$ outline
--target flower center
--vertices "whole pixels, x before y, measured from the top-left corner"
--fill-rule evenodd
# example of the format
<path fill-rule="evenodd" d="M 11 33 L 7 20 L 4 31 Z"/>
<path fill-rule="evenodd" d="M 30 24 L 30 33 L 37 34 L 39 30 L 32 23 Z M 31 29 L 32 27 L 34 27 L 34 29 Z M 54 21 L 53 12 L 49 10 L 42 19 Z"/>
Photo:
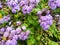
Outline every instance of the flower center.
<path fill-rule="evenodd" d="M 42 16 L 46 16 L 46 12 L 44 12 L 46 11 L 42 12 L 41 16 L 42 14 Z"/>

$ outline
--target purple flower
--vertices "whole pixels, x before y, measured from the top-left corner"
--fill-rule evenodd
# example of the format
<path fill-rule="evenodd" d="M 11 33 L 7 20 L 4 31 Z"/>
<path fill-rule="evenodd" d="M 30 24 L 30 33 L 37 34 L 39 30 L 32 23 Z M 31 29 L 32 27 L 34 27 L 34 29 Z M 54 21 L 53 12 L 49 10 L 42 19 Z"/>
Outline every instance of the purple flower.
<path fill-rule="evenodd" d="M 36 3 L 35 0 L 29 0 L 31 4 L 35 4 Z"/>
<path fill-rule="evenodd" d="M 6 45 L 12 45 L 12 41 L 11 40 L 7 40 L 5 44 Z"/>
<path fill-rule="evenodd" d="M 20 9 L 19 5 L 16 6 L 12 9 L 14 9 L 18 11 L 20 10 Z"/>
<path fill-rule="evenodd" d="M 17 26 L 21 25 L 22 22 L 20 21 L 18 21 L 16 22 Z"/>
<path fill-rule="evenodd" d="M 21 32 L 21 28 L 17 27 L 19 28 L 16 28 L 16 34 L 22 33 Z"/>
<path fill-rule="evenodd" d="M 40 1 L 41 0 L 36 0 L 36 4 L 38 4 Z"/>
<path fill-rule="evenodd" d="M 26 26 L 22 26 L 22 29 L 25 30 L 26 30 Z"/>
<path fill-rule="evenodd" d="M 31 4 L 27 9 L 27 12 L 28 14 L 32 11 L 33 7 Z"/>
<path fill-rule="evenodd" d="M 29 36 L 28 35 L 30 34 L 30 30 L 27 30 L 25 35 Z"/>
<path fill-rule="evenodd" d="M 3 18 L 4 22 L 8 22 L 10 19 L 10 15 L 5 16 Z"/>
<path fill-rule="evenodd" d="M 41 21 L 40 26 L 42 26 L 43 29 L 47 24 L 45 23 L 47 22 L 42 22 Z"/>
<path fill-rule="evenodd" d="M 51 8 L 52 10 L 53 8 L 53 10 L 57 8 L 56 4 L 52 3 L 50 4 Z"/>
<path fill-rule="evenodd" d="M 22 7 L 22 11 L 25 15 L 27 13 L 28 14 L 32 11 L 33 7 L 32 5 L 28 6 L 29 5 L 26 5 Z"/>
<path fill-rule="evenodd" d="M 43 22 L 47 20 L 46 16 L 41 16 L 40 18 L 42 22 L 43 20 Z"/>
<path fill-rule="evenodd" d="M 41 15 L 41 13 L 43 12 L 39 11 L 38 10 L 37 15 Z"/>
<path fill-rule="evenodd" d="M 6 31 L 9 32 L 14 29 L 12 27 L 8 27 L 7 26 Z"/>
<path fill-rule="evenodd" d="M 48 30 L 50 26 L 48 25 L 47 25 L 42 29 L 47 30 Z"/>
<path fill-rule="evenodd" d="M 16 10 L 14 9 L 12 9 L 12 13 L 16 13 Z"/>
<path fill-rule="evenodd" d="M 18 40 L 18 35 L 14 35 L 13 38 L 13 39 Z"/>
<path fill-rule="evenodd" d="M 17 41 L 13 39 L 10 41 L 12 41 L 12 45 L 17 45 Z"/>
<path fill-rule="evenodd" d="M 51 24 L 52 26 L 53 22 L 53 17 L 51 15 L 49 10 L 44 9 L 40 12 L 39 10 L 38 15 L 40 19 L 39 20 L 40 25 L 44 30 L 48 30 Z M 44 16 L 43 13 L 46 13 Z"/>
<path fill-rule="evenodd" d="M 22 38 L 25 34 L 25 32 L 21 32 L 20 36 L 21 34 Z"/>
<path fill-rule="evenodd" d="M 8 1 L 7 2 L 8 7 L 11 7 L 12 9 L 12 13 L 16 13 L 18 9 L 18 12 L 20 10 L 20 6 L 19 5 L 18 0 L 10 0 Z"/>
<path fill-rule="evenodd" d="M 22 10 L 23 14 L 26 14 L 27 12 L 28 5 L 27 7 L 26 5 L 22 7 Z"/>
<path fill-rule="evenodd" d="M 0 19 L 0 24 L 5 22 L 4 21 L 3 19 Z"/>
<path fill-rule="evenodd" d="M 24 40 L 28 39 L 28 36 L 24 36 L 22 40 Z"/>
<path fill-rule="evenodd" d="M 55 2 L 56 2 L 57 7 L 60 7 L 60 0 L 56 0 Z"/>
<path fill-rule="evenodd" d="M 2 40 L 0 45 L 4 45 L 5 43 L 4 42 L 6 41 Z"/>
<path fill-rule="evenodd" d="M 18 35 L 19 39 L 22 40 L 25 34 L 25 32 L 20 32 L 22 33 Z"/>
<path fill-rule="evenodd" d="M 18 35 L 18 37 L 21 41 L 22 40 L 22 36 L 20 35 Z"/>
<path fill-rule="evenodd" d="M 58 7 L 60 7 L 60 0 L 49 0 L 48 5 L 49 7 L 50 5 L 50 8 L 54 10 L 55 9 Z"/>
<path fill-rule="evenodd" d="M 5 30 L 5 28 L 1 28 L 1 32 L 4 32 Z"/>
<path fill-rule="evenodd" d="M 9 36 L 9 32 L 4 32 L 4 35 L 2 36 L 7 37 Z"/>
<path fill-rule="evenodd" d="M 13 8 L 12 9 L 12 13 L 16 13 L 16 11 L 20 11 L 20 8 L 22 8 L 23 15 L 24 14 L 28 14 L 32 11 L 33 7 L 36 7 L 34 6 L 40 2 L 40 0 L 11 0 L 7 1 L 8 8 L 9 7 Z"/>
<path fill-rule="evenodd" d="M 3 44 L 8 45 L 17 45 L 17 41 L 18 39 L 22 40 L 26 40 L 27 39 L 29 34 L 30 34 L 30 31 L 28 29 L 25 33 L 22 29 L 21 31 L 21 28 L 17 27 L 19 28 L 16 28 L 16 30 L 13 30 L 14 28 L 10 26 L 11 27 L 8 26 L 4 28 L 1 28 L 0 31 L 1 29 L 0 34 L 0 41 L 1 41 L 0 45 L 5 45 Z"/>
<path fill-rule="evenodd" d="M 2 8 L 2 3 L 0 1 L 0 8 Z"/>
<path fill-rule="evenodd" d="M 15 30 L 11 30 L 11 35 L 15 35 L 16 33 L 16 31 Z"/>
<path fill-rule="evenodd" d="M 47 29 L 49 29 L 49 26 L 46 25 L 52 25 L 53 21 L 51 15 L 49 18 L 49 15 L 46 15 L 46 17 L 41 18 L 40 27 L 41 25 L 44 30 Z M 47 27 L 46 28 L 46 26 L 47 26 Z"/>
<path fill-rule="evenodd" d="M 26 3 L 26 2 L 22 0 L 20 3 L 20 6 L 24 6 Z"/>

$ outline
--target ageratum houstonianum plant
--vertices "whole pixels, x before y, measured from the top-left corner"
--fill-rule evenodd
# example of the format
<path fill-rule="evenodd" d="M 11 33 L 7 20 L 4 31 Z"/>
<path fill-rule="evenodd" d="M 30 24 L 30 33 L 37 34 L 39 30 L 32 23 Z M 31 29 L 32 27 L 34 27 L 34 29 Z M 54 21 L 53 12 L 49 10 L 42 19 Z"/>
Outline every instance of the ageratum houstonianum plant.
<path fill-rule="evenodd" d="M 10 6 L 12 9 L 12 13 L 16 13 L 16 12 L 21 10 L 20 7 L 21 9 L 22 7 L 22 11 L 24 14 L 28 13 L 29 14 L 32 10 L 39 2 L 39 0 L 7 0 L 7 4 L 9 8 Z"/>
<path fill-rule="evenodd" d="M 60 45 L 60 0 L 0 0 L 0 45 Z"/>
<path fill-rule="evenodd" d="M 49 5 L 52 10 L 53 8 L 53 10 L 57 8 L 57 7 L 60 8 L 60 0 L 50 0 L 48 1 L 48 5 Z"/>
<path fill-rule="evenodd" d="M 30 34 L 30 31 L 28 29 L 25 33 L 23 30 L 24 30 L 24 27 L 21 28 L 19 27 L 15 29 L 12 27 L 6 26 L 8 27 L 2 28 L 0 30 L 0 45 L 17 45 L 17 40 L 26 40 L 27 39 L 29 34 Z M 25 28 L 26 28 L 26 27 L 25 26 Z M 13 43 L 12 44 L 12 42 L 13 42 Z"/>
<path fill-rule="evenodd" d="M 5 27 L 3 27 L 2 28 L 0 27 L 0 45 L 17 45 L 18 43 L 17 43 L 17 40 L 27 40 L 30 33 L 30 30 L 28 30 L 26 29 L 26 26 L 22 26 L 21 28 L 20 27 L 18 27 L 16 29 L 13 27 L 13 25 L 12 25 L 12 21 L 10 21 L 11 20 L 11 16 L 9 15 L 2 17 L 2 15 L 0 14 L 0 23 L 1 25 L 4 24 L 6 22 L 10 24 L 5 26 Z M 21 25 L 21 21 L 18 21 L 16 23 L 17 26 L 20 26 Z M 10 27 L 9 25 L 11 25 Z M 13 41 L 14 43 L 12 43 Z M 10 21 L 10 22 L 9 22 Z M 26 30 L 27 30 L 27 31 Z"/>
<path fill-rule="evenodd" d="M 10 15 L 9 15 L 2 17 L 1 15 L 0 24 L 1 24 L 5 22 L 8 22 L 10 19 Z"/>
<path fill-rule="evenodd" d="M 1 1 L 0 3 L 0 9 L 3 7 Z"/>
<path fill-rule="evenodd" d="M 44 30 L 48 30 L 50 26 L 51 24 L 52 26 L 53 21 L 53 17 L 51 15 L 49 10 L 45 9 L 41 10 L 43 11 L 38 11 L 38 13 L 37 13 L 40 19 L 39 18 L 40 25 Z"/>

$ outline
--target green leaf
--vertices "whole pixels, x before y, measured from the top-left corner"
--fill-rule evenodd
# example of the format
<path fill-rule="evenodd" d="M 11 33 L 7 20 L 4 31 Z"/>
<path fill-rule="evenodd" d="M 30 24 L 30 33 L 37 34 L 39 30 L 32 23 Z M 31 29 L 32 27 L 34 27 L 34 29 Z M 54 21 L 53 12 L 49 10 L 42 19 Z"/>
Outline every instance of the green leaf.
<path fill-rule="evenodd" d="M 33 35 L 31 35 L 27 41 L 27 45 L 34 45 L 35 44 L 35 40 Z"/>
<path fill-rule="evenodd" d="M 57 36 L 57 30 L 55 24 L 54 24 L 50 27 L 49 31 L 57 38 L 58 34 Z"/>
<path fill-rule="evenodd" d="M 51 41 L 50 40 L 49 45 L 58 45 L 58 43 L 56 42 Z"/>

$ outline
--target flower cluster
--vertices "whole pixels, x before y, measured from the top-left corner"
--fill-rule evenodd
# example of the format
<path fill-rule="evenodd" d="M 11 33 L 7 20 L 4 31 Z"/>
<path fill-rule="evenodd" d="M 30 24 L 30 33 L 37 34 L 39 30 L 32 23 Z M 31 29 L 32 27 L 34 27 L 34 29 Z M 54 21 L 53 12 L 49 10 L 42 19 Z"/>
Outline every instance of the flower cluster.
<path fill-rule="evenodd" d="M 40 27 L 41 25 L 44 30 L 48 30 L 50 26 L 50 24 L 51 26 L 53 22 L 52 18 L 53 19 L 50 13 L 49 12 L 51 11 L 44 9 L 42 11 L 38 11 L 37 15 L 38 13 L 40 20 L 39 18 L 40 25 Z"/>
<path fill-rule="evenodd" d="M 24 0 L 23 2 L 23 0 L 20 2 L 20 6 L 22 6 L 22 11 L 24 14 L 28 13 L 29 14 L 35 6 L 37 3 L 38 5 L 39 0 Z"/>
<path fill-rule="evenodd" d="M 5 23 L 3 22 L 8 22 L 10 19 L 10 15 L 4 16 L 3 19 L 1 14 L 0 16 L 0 24 Z"/>
<path fill-rule="evenodd" d="M 4 28 L 1 28 L 0 31 L 0 45 L 5 45 L 3 44 L 8 45 L 17 45 L 17 40 L 20 40 L 18 39 L 22 40 L 26 40 L 27 39 L 29 34 L 30 34 L 30 31 L 28 29 L 26 32 L 26 27 L 24 26 L 21 27 L 23 28 L 17 27 L 15 30 L 11 25 L 10 27 L 8 26 Z M 12 44 L 12 42 L 13 42 L 13 43 Z"/>
<path fill-rule="evenodd" d="M 12 13 L 17 13 L 15 12 L 20 10 L 20 7 L 18 3 L 18 0 L 7 0 L 7 6 L 12 8 Z"/>
<path fill-rule="evenodd" d="M 0 3 L 0 9 L 3 7 L 1 1 Z"/>
<path fill-rule="evenodd" d="M 60 0 L 49 0 L 48 4 L 50 7 L 50 8 L 54 10 L 55 9 L 58 7 L 60 8 Z"/>
<path fill-rule="evenodd" d="M 16 10 L 18 10 L 19 12 L 20 8 L 22 8 L 22 11 L 24 14 L 28 13 L 29 14 L 35 6 L 35 5 L 39 3 L 39 0 L 8 0 L 7 3 L 8 6 L 12 8 L 12 12 L 15 13 L 16 13 Z"/>

